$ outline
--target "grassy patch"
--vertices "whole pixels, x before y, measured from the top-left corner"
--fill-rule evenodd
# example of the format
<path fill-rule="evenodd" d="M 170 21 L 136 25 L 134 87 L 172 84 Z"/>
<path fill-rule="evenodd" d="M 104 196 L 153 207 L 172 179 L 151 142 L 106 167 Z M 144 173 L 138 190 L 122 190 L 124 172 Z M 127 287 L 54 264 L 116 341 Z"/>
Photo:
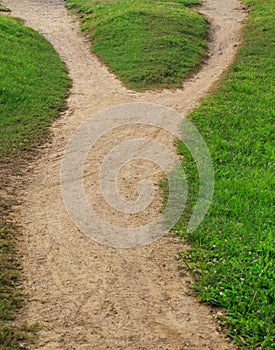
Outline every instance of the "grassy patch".
<path fill-rule="evenodd" d="M 43 139 L 48 132 L 47 128 L 56 116 L 57 111 L 64 107 L 64 99 L 67 93 L 69 83 L 66 71 L 63 64 L 55 52 L 53 48 L 46 40 L 42 40 L 40 35 L 31 29 L 26 27 L 21 26 L 17 21 L 4 17 L 0 17 L 0 59 L 1 63 L 0 68 L 0 126 L 1 130 L 0 151 L 0 157 L 6 156 L 19 151 L 30 148 L 35 143 Z"/>
<path fill-rule="evenodd" d="M 4 198 L 0 197 L 0 336 L 0 350 L 19 349 L 25 349 L 24 344 L 31 339 L 36 327 L 23 324 L 14 324 L 15 315 L 24 303 L 24 298 L 20 284 L 20 274 L 21 268 L 20 259 L 16 250 L 16 242 L 19 234 L 18 230 L 11 222 L 9 215 L 11 208 L 15 203 L 16 183 L 11 179 L 20 177 L 21 169 L 27 156 L 26 150 L 30 150 L 35 144 L 40 143 L 49 135 L 48 127 L 52 121 L 65 106 L 65 100 L 70 83 L 65 67 L 50 44 L 40 35 L 29 28 L 23 26 L 14 19 L 0 16 L 0 58 L 1 62 L 0 69 L 0 126 L 1 130 L 0 149 L 0 164 L 1 168 L 0 185 L 5 192 Z"/>
<path fill-rule="evenodd" d="M 10 223 L 7 217 L 7 209 L 9 208 L 9 204 L 0 200 L 0 264 L 1 268 L 0 283 L 0 346 L 1 350 L 20 349 L 25 349 L 25 344 L 28 342 L 33 340 L 37 330 L 37 325 L 19 324 L 15 325 L 13 323 L 16 313 L 24 304 L 24 297 L 22 288 L 19 286 L 21 266 L 19 257 L 16 250 L 16 240 L 19 233 L 16 227 Z"/>
<path fill-rule="evenodd" d="M 275 72 L 274 68 L 275 48 L 274 38 L 275 34 L 274 20 L 275 4 L 273 0 L 244 1 L 253 7 L 244 35 L 245 39 L 244 45 L 224 82 L 213 95 L 205 100 L 201 108 L 195 111 L 190 117 L 203 136 L 211 152 L 215 170 L 215 192 L 211 209 L 200 228 L 191 234 L 187 234 L 184 228 L 190 209 L 196 201 L 197 189 L 196 166 L 183 145 L 178 146 L 179 153 L 185 156 L 183 166 L 188 174 L 190 195 L 187 212 L 177 227 L 180 234 L 191 242 L 193 249 L 183 256 L 184 261 L 196 268 L 197 283 L 195 287 L 202 300 L 212 305 L 222 306 L 226 311 L 226 316 L 222 321 L 239 345 L 246 346 L 250 349 L 275 349 L 275 282 L 274 207 L 274 91 Z"/>
<path fill-rule="evenodd" d="M 201 1 L 180 0 L 176 1 L 154 0 L 150 1 L 140 0 L 135 1 L 127 0 L 112 1 L 108 0 L 67 0 L 67 7 L 75 10 L 82 18 L 82 28 L 90 35 L 92 42 L 92 50 L 122 81 L 129 88 L 138 90 L 180 87 L 184 76 L 195 70 L 201 62 L 206 50 L 207 23 L 206 19 L 188 7 Z"/>

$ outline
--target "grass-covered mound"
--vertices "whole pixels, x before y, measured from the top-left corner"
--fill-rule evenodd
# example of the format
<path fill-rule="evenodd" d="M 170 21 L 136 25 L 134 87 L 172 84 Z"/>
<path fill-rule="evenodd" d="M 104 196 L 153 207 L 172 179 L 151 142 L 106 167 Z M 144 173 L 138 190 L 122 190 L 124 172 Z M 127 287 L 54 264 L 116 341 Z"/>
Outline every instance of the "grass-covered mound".
<path fill-rule="evenodd" d="M 206 50 L 207 20 L 188 6 L 199 4 L 199 1 L 181 0 L 176 1 L 154 0 L 150 1 L 142 0 L 119 0 L 115 1 L 105 0 L 67 0 L 67 7 L 75 10 L 81 16 L 82 28 L 90 35 L 92 42 L 92 50 L 122 81 L 127 87 L 137 90 L 180 87 L 184 77 L 196 69 L 201 62 Z"/>
<path fill-rule="evenodd" d="M 1 63 L 0 68 L 0 126 L 1 130 L 0 149 L 0 156 L 5 156 L 25 148 L 29 148 L 34 142 L 40 140 L 48 132 L 47 128 L 56 116 L 58 111 L 64 107 L 64 101 L 70 83 L 64 65 L 50 44 L 40 35 L 33 30 L 23 26 L 16 21 L 1 15 L 0 20 L 0 59 Z"/>
<path fill-rule="evenodd" d="M 20 176 L 20 165 L 27 154 L 27 150 L 32 148 L 36 144 L 42 142 L 49 133 L 48 127 L 61 109 L 65 107 L 65 101 L 70 82 L 64 65 L 50 44 L 40 35 L 34 31 L 21 25 L 15 20 L 0 16 L 0 127 L 1 134 L 0 143 L 0 189 L 15 197 L 15 185 L 11 179 Z M 16 248 L 16 242 L 18 231 L 11 222 L 9 215 L 11 205 L 15 205 L 15 200 L 9 201 L 5 195 L 3 199 L 0 195 L 0 345 L 1 350 L 20 349 L 25 349 L 24 343 L 30 338 L 35 327 L 24 325 L 13 325 L 13 321 L 17 312 L 25 302 L 20 286 L 20 260 Z"/>
<path fill-rule="evenodd" d="M 229 334 L 237 339 L 238 344 L 246 346 L 250 349 L 275 349 L 275 264 L 274 209 L 274 91 L 275 71 L 274 67 L 275 49 L 275 28 L 274 24 L 275 4 L 273 0 L 244 1 L 253 6 L 244 35 L 244 45 L 222 86 L 190 117 L 203 136 L 212 155 L 215 169 L 215 192 L 211 209 L 200 228 L 190 235 L 185 234 L 183 221 L 177 226 L 181 234 L 192 242 L 193 249 L 183 258 L 188 264 L 188 257 L 197 267 L 198 283 L 196 287 L 202 300 L 214 305 L 222 306 L 227 312 L 225 322 L 229 328 Z M 185 148 L 181 144 L 178 151 L 185 156 L 183 164 L 189 175 L 190 202 L 195 202 L 197 190 L 196 168 Z"/>

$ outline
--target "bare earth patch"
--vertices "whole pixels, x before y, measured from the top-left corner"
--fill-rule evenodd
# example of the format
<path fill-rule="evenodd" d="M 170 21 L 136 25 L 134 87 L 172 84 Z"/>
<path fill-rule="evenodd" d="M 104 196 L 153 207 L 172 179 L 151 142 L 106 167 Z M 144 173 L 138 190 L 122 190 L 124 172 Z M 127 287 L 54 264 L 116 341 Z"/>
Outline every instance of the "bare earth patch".
<path fill-rule="evenodd" d="M 22 204 L 16 209 L 15 220 L 22 225 L 23 235 L 21 245 L 25 279 L 25 290 L 30 301 L 20 317 L 32 323 L 38 321 L 41 325 L 40 338 L 32 349 L 63 350 L 79 349 L 176 350 L 198 350 L 235 349 L 219 331 L 211 309 L 199 303 L 197 299 L 189 295 L 191 279 L 185 272 L 180 276 L 175 255 L 185 247 L 178 239 L 168 236 L 142 248 L 127 250 L 116 249 L 98 244 L 81 233 L 71 221 L 64 206 L 60 188 L 60 167 L 64 149 L 77 127 L 97 112 L 117 104 L 140 101 L 157 103 L 171 107 L 184 115 L 198 105 L 199 101 L 217 81 L 233 59 L 241 39 L 240 32 L 245 15 L 238 0 L 207 0 L 201 10 L 212 22 L 212 40 L 208 59 L 198 73 L 183 84 L 183 88 L 175 91 L 135 93 L 126 89 L 90 52 L 89 44 L 79 32 L 77 19 L 68 15 L 62 0 L 5 0 L 1 2 L 12 10 L 12 15 L 25 19 L 27 24 L 46 36 L 66 63 L 73 81 L 73 86 L 68 102 L 68 111 L 55 122 L 52 128 L 54 136 L 51 142 L 43 147 L 40 158 L 29 166 L 27 186 L 21 191 L 20 197 Z M 86 171 L 87 192 L 101 214 L 108 217 L 109 210 L 101 196 L 91 189 L 91 184 L 96 187 L 96 165 L 107 151 L 114 139 L 114 135 L 110 135 L 110 140 L 105 138 L 89 156 L 89 163 L 92 167 Z M 125 168 L 119 183 L 122 195 L 132 200 L 136 198 L 136 188 L 132 183 L 134 175 L 141 166 L 144 179 L 154 174 L 152 179 L 155 183 L 163 174 L 153 165 L 136 163 Z M 142 129 L 135 131 L 139 137 L 157 138 L 173 149 L 173 140 L 163 133 Z M 135 218 L 136 222 L 144 222 L 160 208 L 161 193 L 143 216 Z M 128 137 L 131 132 L 126 127 L 119 130 L 117 138 Z M 129 220 L 116 212 L 112 219 L 119 223 Z"/>

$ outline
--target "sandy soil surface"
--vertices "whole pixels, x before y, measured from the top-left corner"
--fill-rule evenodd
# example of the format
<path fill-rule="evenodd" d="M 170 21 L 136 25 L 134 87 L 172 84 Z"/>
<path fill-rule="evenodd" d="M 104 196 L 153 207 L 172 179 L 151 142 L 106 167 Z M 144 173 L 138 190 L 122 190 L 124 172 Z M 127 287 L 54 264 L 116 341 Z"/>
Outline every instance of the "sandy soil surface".
<path fill-rule="evenodd" d="M 42 33 L 53 45 L 66 64 L 74 84 L 68 101 L 68 110 L 52 125 L 53 139 L 41 149 L 41 156 L 27 168 L 27 185 L 20 193 L 21 205 L 16 210 L 15 219 L 22 225 L 23 235 L 21 245 L 25 278 L 24 287 L 30 301 L 20 317 L 30 322 L 39 322 L 41 326 L 38 340 L 33 349 L 57 350 L 86 349 L 104 350 L 108 349 L 147 350 L 165 349 L 212 350 L 235 349 L 218 329 L 211 309 L 201 304 L 190 293 L 191 277 L 183 270 L 179 274 L 179 265 L 175 257 L 185 246 L 176 238 L 166 236 L 150 245 L 134 249 L 117 249 L 96 243 L 77 229 L 68 215 L 63 202 L 60 186 L 60 167 L 65 147 L 78 126 L 97 112 L 117 104 L 140 101 L 157 103 L 174 108 L 183 115 L 198 105 L 199 101 L 217 81 L 232 61 L 241 39 L 240 32 L 245 15 L 238 0 L 207 0 L 201 10 L 212 22 L 212 37 L 208 59 L 198 73 L 183 84 L 183 88 L 173 91 L 135 93 L 126 89 L 90 52 L 88 42 L 79 31 L 77 19 L 68 15 L 62 0 L 5 0 L 1 2 L 12 10 L 12 15 L 25 19 L 27 24 Z M 132 182 L 131 172 L 141 168 L 144 179 L 151 176 L 156 183 L 162 174 L 154 164 L 144 166 L 137 161 L 132 167 L 127 166 L 119 186 L 128 199 L 136 198 L 136 189 Z M 123 138 L 132 133 L 126 128 L 121 128 L 116 136 L 112 135 L 110 140 L 105 138 L 89 156 L 92 162 L 97 163 L 115 138 Z M 157 139 L 173 149 L 173 137 L 161 132 L 140 128 L 135 135 Z M 90 197 L 102 215 L 108 215 L 111 209 L 106 206 L 102 197 L 94 197 L 93 190 Z M 145 220 L 159 210 L 161 203 L 159 192 L 151 209 L 142 217 L 135 220 Z M 117 211 L 112 217 L 115 222 L 130 221 Z M 96 184 L 95 166 L 88 173 L 90 183 Z"/>

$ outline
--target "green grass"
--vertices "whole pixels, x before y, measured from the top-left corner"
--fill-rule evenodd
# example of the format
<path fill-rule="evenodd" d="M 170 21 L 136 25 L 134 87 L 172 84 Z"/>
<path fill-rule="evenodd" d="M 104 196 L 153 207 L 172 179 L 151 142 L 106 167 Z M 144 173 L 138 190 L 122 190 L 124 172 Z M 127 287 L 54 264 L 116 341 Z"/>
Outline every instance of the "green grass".
<path fill-rule="evenodd" d="M 92 50 L 121 80 L 128 87 L 135 90 L 174 88 L 180 87 L 184 77 L 194 71 L 200 64 L 205 55 L 206 50 L 207 20 L 188 6 L 201 3 L 198 1 L 176 1 L 154 0 L 150 1 L 142 0 L 119 0 L 115 1 L 105 0 L 67 0 L 67 7 L 74 10 L 81 16 L 82 28 L 92 39 Z"/>
<path fill-rule="evenodd" d="M 48 127 L 56 116 L 57 111 L 61 110 L 64 106 L 64 99 L 67 93 L 69 83 L 66 71 L 63 64 L 55 52 L 52 46 L 37 33 L 29 28 L 21 26 L 18 22 L 1 16 L 0 23 L 0 59 L 1 63 L 0 68 L 0 126 L 1 130 L 0 151 L 0 157 L 6 156 L 19 151 L 29 148 L 37 141 L 43 139 L 48 132 Z"/>
<path fill-rule="evenodd" d="M 198 181 L 196 167 L 189 153 L 181 143 L 178 147 L 179 153 L 185 156 L 183 163 L 189 182 L 189 205 L 185 214 L 176 228 L 180 235 L 191 242 L 192 250 L 182 256 L 186 264 L 193 267 L 197 282 L 195 287 L 202 300 L 212 305 L 220 306 L 225 309 L 226 315 L 221 321 L 238 344 L 249 349 L 275 349 L 275 261 L 274 230 L 274 118 L 275 114 L 274 95 L 275 28 L 274 24 L 275 4 L 273 0 L 243 1 L 253 9 L 244 33 L 244 44 L 222 85 L 189 117 L 197 127 L 207 143 L 213 159 L 215 171 L 215 193 L 210 211 L 203 223 L 195 232 L 188 234 L 185 228 L 192 207 L 196 201 Z"/>
<path fill-rule="evenodd" d="M 65 100 L 70 83 L 65 67 L 50 44 L 40 35 L 29 28 L 23 26 L 16 20 L 0 16 L 0 114 L 0 127 L 1 131 L 0 148 L 0 186 L 6 193 L 5 197 L 0 197 L 0 327 L 0 350 L 25 349 L 25 343 L 32 339 L 36 330 L 36 325 L 13 324 L 17 312 L 23 306 L 25 301 L 23 292 L 20 286 L 21 272 L 21 264 L 16 247 L 19 231 L 11 222 L 9 214 L 12 206 L 16 204 L 14 200 L 6 199 L 13 197 L 17 187 L 11 180 L 21 175 L 21 169 L 26 163 L 25 158 L 29 157 L 28 151 L 49 136 L 49 124 L 65 106 Z"/>

